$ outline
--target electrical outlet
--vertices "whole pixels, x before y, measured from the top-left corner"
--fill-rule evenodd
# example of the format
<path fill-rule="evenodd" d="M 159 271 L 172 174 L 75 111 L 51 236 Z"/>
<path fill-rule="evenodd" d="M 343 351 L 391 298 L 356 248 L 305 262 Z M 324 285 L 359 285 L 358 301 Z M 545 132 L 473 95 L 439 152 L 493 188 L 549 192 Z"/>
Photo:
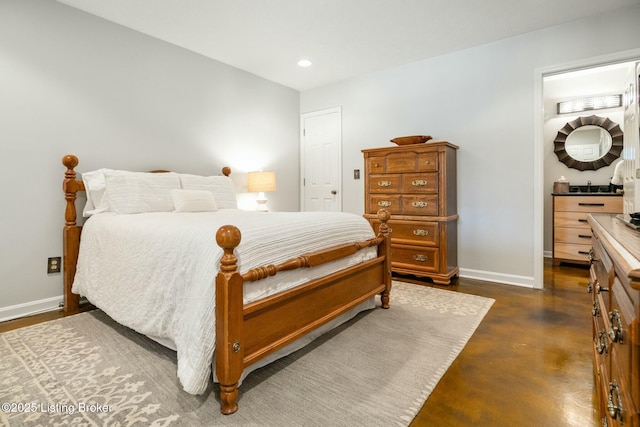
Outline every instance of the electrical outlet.
<path fill-rule="evenodd" d="M 354 179 L 360 179 L 360 171 L 359 169 L 355 169 L 354 172 Z"/>
<path fill-rule="evenodd" d="M 49 259 L 48 257 L 47 268 L 47 274 L 58 273 L 62 272 L 61 271 L 61 257 L 50 257 Z"/>

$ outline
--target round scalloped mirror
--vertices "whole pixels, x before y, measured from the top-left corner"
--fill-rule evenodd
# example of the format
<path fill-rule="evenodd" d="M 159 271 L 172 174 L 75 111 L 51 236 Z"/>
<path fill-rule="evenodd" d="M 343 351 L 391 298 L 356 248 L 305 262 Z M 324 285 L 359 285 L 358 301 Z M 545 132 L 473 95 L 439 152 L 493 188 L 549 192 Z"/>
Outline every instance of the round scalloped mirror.
<path fill-rule="evenodd" d="M 560 161 L 570 168 L 581 170 L 596 170 L 609 165 L 620 156 L 623 146 L 623 133 L 618 124 L 607 118 L 594 115 L 586 117 L 580 117 L 566 124 L 557 134 L 554 144 L 554 151 Z"/>

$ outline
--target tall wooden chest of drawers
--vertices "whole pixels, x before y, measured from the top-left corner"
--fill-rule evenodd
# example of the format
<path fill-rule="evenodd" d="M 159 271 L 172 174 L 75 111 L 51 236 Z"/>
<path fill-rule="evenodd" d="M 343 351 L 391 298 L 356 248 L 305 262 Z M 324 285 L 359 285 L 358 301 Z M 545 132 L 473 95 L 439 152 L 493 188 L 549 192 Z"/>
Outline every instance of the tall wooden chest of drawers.
<path fill-rule="evenodd" d="M 593 234 L 589 288 L 592 298 L 594 369 L 594 376 L 597 398 L 597 407 L 602 425 L 611 426 L 640 426 L 640 390 L 640 326 L 638 322 L 640 318 L 640 232 L 630 228 L 612 214 L 591 214 L 588 218 Z"/>
<path fill-rule="evenodd" d="M 431 278 L 436 284 L 450 284 L 451 278 L 458 274 L 457 251 L 456 151 L 458 147 L 447 142 L 430 142 L 422 144 L 363 150 L 365 165 L 365 216 L 377 230 L 378 224 L 376 213 L 381 207 L 389 210 L 392 215 L 389 225 L 391 229 L 391 260 L 393 272 Z"/>

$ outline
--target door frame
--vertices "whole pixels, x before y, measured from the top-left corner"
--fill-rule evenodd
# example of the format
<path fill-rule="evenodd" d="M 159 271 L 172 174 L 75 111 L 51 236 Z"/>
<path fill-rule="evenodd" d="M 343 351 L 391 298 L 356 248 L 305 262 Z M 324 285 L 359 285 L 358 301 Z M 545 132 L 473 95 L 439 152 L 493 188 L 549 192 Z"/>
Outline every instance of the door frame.
<path fill-rule="evenodd" d="M 636 61 L 640 58 L 640 49 L 632 49 L 605 55 L 586 58 L 570 62 L 534 69 L 534 161 L 534 175 L 533 179 L 534 189 L 534 215 L 532 227 L 534 252 L 534 268 L 533 287 L 541 290 L 544 286 L 544 170 L 544 134 L 543 130 L 544 120 L 543 76 L 567 72 L 588 68 L 608 65 L 614 63 Z"/>
<path fill-rule="evenodd" d="M 300 113 L 299 127 L 300 149 L 300 211 L 304 211 L 305 207 L 305 167 L 306 161 L 304 126 L 304 118 L 333 113 L 337 113 L 338 121 L 338 126 L 340 130 L 338 142 L 338 171 L 339 188 L 338 192 L 339 202 L 339 211 L 342 211 L 343 205 L 343 201 L 342 196 L 343 190 L 342 186 L 343 182 L 342 165 L 342 110 L 341 105 L 337 107 L 334 107 L 310 112 Z"/>

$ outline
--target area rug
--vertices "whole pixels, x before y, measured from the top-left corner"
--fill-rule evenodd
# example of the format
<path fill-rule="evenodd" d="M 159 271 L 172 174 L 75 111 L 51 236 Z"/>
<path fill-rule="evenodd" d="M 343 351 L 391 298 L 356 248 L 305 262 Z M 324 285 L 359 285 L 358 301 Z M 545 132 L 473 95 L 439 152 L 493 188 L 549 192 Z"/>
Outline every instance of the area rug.
<path fill-rule="evenodd" d="M 394 281 L 390 310 L 375 309 L 365 312 L 298 351 L 250 374 L 240 387 L 239 412 L 229 416 L 220 415 L 217 388 L 214 384 L 201 396 L 189 395 L 182 390 L 176 376 L 176 357 L 174 352 L 114 322 L 101 311 L 96 310 L 0 334 L 0 426 L 96 425 L 141 426 L 408 426 L 444 373 L 463 348 L 493 303 L 492 299 Z"/>

